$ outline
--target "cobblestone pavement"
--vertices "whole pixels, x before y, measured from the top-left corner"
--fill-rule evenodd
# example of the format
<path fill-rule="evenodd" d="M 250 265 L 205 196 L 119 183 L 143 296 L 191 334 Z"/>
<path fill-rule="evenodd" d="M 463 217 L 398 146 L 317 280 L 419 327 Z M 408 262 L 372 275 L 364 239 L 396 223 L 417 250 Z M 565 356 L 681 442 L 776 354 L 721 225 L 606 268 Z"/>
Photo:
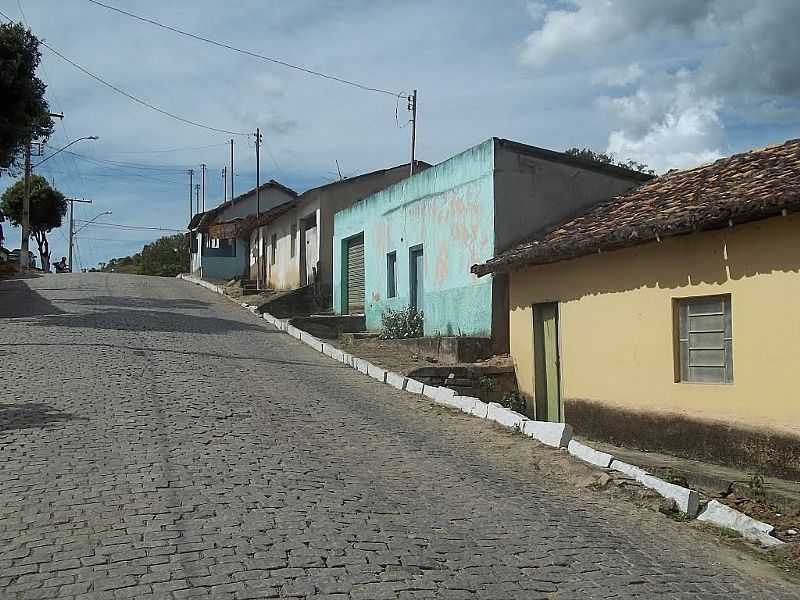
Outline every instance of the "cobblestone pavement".
<path fill-rule="evenodd" d="M 0 282 L 0 596 L 5 599 L 52 598 L 209 598 L 232 599 L 290 597 L 366 599 L 464 598 L 798 598 L 798 590 L 771 571 L 749 568 L 745 558 L 737 562 L 703 533 L 650 512 L 551 482 L 521 457 L 538 451 L 532 442 L 393 390 L 335 363 L 218 296 L 182 281 L 118 275 L 51 275 L 27 281 Z"/>

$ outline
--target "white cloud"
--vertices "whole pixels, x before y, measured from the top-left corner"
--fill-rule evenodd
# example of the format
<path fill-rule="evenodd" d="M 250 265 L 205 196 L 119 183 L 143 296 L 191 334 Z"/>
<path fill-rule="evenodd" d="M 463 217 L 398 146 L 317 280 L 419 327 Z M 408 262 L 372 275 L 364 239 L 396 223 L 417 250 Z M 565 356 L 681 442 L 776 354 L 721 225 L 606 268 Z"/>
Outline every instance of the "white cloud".
<path fill-rule="evenodd" d="M 543 25 L 528 36 L 522 56 L 523 61 L 534 66 L 543 67 L 554 62 L 574 59 L 592 61 L 601 56 L 609 46 L 649 31 L 659 26 L 674 28 L 689 28 L 708 16 L 708 8 L 713 0 L 660 0 L 656 2 L 637 0 L 569 0 L 569 9 L 553 9 L 545 15 Z"/>
<path fill-rule="evenodd" d="M 609 87 L 625 87 L 640 80 L 644 72 L 638 63 L 635 62 L 621 67 L 613 66 L 602 68 L 595 72 L 592 77 L 592 81 L 597 84 Z"/>
<path fill-rule="evenodd" d="M 797 113 L 796 95 L 800 92 L 800 69 L 796 60 L 800 52 L 800 39 L 795 30 L 800 17 L 800 3 L 795 0 L 773 0 L 755 3 L 745 0 L 662 0 L 654 3 L 637 0 L 569 0 L 569 4 L 550 10 L 527 38 L 521 59 L 540 73 L 565 69 L 591 73 L 591 82 L 608 89 L 637 87 L 632 91 L 593 99 L 609 129 L 606 150 L 621 159 L 635 159 L 658 170 L 686 167 L 716 158 L 729 147 L 725 119 L 748 122 L 747 115 L 763 124 L 770 122 L 792 122 Z"/>

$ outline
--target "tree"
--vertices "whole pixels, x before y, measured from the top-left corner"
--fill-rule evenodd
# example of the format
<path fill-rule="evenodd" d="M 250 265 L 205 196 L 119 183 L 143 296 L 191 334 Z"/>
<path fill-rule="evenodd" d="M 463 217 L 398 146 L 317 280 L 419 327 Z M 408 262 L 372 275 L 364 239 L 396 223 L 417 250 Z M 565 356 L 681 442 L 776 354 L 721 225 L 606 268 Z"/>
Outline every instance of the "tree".
<path fill-rule="evenodd" d="M 67 210 L 67 202 L 63 194 L 52 188 L 45 178 L 37 175 L 32 175 L 30 183 L 30 224 L 31 232 L 38 245 L 43 270 L 49 271 L 50 261 L 49 244 L 47 235 L 51 230 L 61 226 Z M 24 181 L 20 180 L 5 191 L 2 197 L 2 210 L 12 224 L 21 227 L 24 195 Z"/>
<path fill-rule="evenodd" d="M 585 160 L 602 164 L 608 164 L 635 171 L 651 175 L 655 174 L 654 170 L 650 169 L 648 165 L 631 160 L 623 161 L 617 161 L 613 155 L 594 151 L 588 148 L 581 148 L 573 147 L 565 150 L 565 154 Z"/>
<path fill-rule="evenodd" d="M 180 273 L 188 271 L 190 256 L 189 244 L 185 234 L 177 234 L 170 236 L 166 236 L 144 246 L 141 252 L 130 256 L 112 259 L 106 264 L 101 263 L 101 270 L 105 272 L 112 272 L 173 277 Z"/>
<path fill-rule="evenodd" d="M 0 168 L 14 168 L 19 166 L 19 159 L 26 145 L 36 138 L 48 139 L 53 129 L 53 123 L 47 102 L 44 97 L 46 86 L 35 74 L 41 59 L 38 39 L 20 23 L 0 25 L 0 100 Z"/>

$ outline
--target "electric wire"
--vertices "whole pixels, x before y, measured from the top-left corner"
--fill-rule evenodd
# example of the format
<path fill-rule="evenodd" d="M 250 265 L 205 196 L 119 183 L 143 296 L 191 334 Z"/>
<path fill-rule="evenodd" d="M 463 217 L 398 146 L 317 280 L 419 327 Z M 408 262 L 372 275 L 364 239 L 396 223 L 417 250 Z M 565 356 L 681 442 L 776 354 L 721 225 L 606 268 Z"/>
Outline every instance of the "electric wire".
<path fill-rule="evenodd" d="M 290 63 L 285 61 L 233 46 L 227 43 L 221 42 L 182 30 L 156 21 L 95 0 L 87 0 L 91 3 L 104 8 L 127 16 L 132 18 L 187 37 L 236 52 L 309 74 L 368 91 L 389 95 L 402 97 L 402 92 L 399 93 L 363 84 Z"/>
<path fill-rule="evenodd" d="M 142 230 L 165 231 L 181 233 L 185 231 L 184 229 L 178 229 L 147 226 L 141 226 L 127 225 L 115 223 L 101 222 L 99 221 L 91 222 L 84 220 L 75 219 L 76 222 L 84 223 L 88 226 L 108 227 L 129 230 Z"/>

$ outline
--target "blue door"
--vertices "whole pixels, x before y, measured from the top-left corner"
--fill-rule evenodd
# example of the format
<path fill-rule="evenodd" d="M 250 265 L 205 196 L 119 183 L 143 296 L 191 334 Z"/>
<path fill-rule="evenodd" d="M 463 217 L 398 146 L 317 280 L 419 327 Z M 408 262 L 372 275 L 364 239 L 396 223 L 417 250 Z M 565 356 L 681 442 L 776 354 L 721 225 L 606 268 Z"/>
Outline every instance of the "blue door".
<path fill-rule="evenodd" d="M 424 305 L 424 269 L 423 250 L 421 245 L 410 249 L 410 297 L 411 305 L 416 311 L 422 312 Z"/>

